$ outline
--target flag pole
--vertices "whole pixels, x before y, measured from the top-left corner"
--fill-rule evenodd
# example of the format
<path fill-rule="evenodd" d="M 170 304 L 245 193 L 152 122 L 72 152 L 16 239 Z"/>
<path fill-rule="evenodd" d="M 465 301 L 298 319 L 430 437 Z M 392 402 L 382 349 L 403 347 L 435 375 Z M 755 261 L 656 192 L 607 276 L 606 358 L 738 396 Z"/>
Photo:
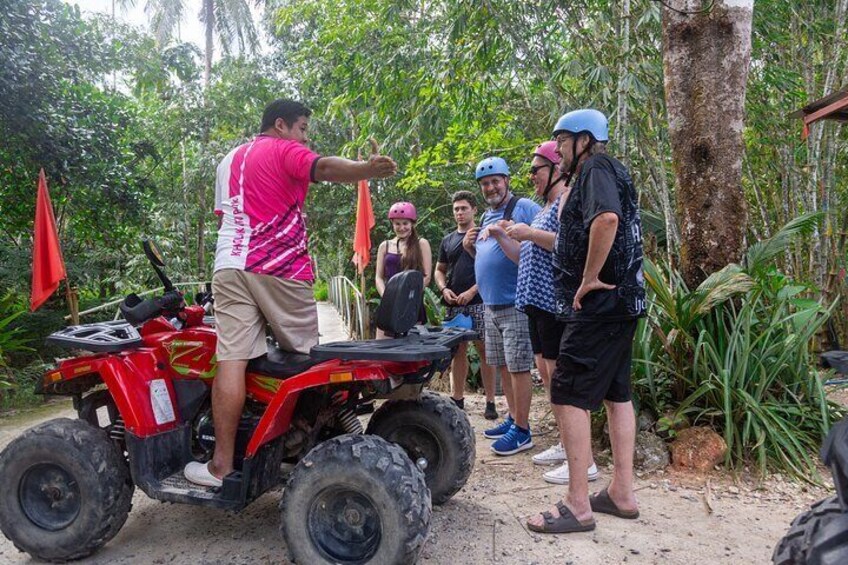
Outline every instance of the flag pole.
<path fill-rule="evenodd" d="M 76 291 L 71 289 L 67 276 L 66 275 L 64 282 L 66 299 L 68 304 L 72 325 L 79 325 L 79 312 Z"/>

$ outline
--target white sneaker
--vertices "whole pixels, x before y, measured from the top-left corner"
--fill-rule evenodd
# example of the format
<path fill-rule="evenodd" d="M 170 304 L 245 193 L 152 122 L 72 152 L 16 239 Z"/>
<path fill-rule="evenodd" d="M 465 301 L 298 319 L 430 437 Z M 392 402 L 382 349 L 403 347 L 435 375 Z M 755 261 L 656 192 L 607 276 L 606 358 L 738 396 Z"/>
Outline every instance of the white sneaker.
<path fill-rule="evenodd" d="M 546 450 L 533 456 L 532 459 L 533 463 L 539 465 L 549 465 L 560 464 L 566 461 L 566 454 L 564 449 L 560 443 L 556 443 Z"/>
<path fill-rule="evenodd" d="M 567 462 L 554 469 L 543 474 L 544 480 L 549 483 L 565 485 L 569 483 L 569 468 Z M 588 468 L 588 480 L 591 482 L 597 480 L 599 473 L 596 464 L 594 463 Z"/>
<path fill-rule="evenodd" d="M 184 475 L 187 480 L 193 483 L 204 486 L 213 487 L 222 487 L 222 480 L 214 476 L 208 469 L 208 463 L 204 463 L 193 461 L 187 464 L 184 469 Z"/>

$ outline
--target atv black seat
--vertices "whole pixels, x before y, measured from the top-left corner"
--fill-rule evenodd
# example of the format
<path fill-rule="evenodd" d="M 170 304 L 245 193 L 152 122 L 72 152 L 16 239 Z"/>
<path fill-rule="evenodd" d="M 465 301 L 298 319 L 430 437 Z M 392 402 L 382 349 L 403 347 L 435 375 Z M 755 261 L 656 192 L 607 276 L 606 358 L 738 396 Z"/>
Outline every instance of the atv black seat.
<path fill-rule="evenodd" d="M 423 294 L 423 274 L 416 270 L 407 270 L 398 273 L 389 279 L 379 305 L 375 313 L 375 319 L 377 327 L 383 330 L 388 336 L 397 337 L 405 336 L 416 324 L 421 307 Z"/>
<path fill-rule="evenodd" d="M 298 353 L 284 351 L 275 346 L 269 344 L 268 353 L 260 357 L 250 360 L 247 366 L 247 371 L 265 375 L 280 379 L 285 379 L 299 374 L 324 360 L 307 355 Z"/>
<path fill-rule="evenodd" d="M 318 359 L 396 361 L 400 362 L 411 361 L 431 361 L 450 358 L 452 349 L 464 341 L 478 339 L 477 333 L 467 329 L 415 326 L 406 336 L 391 339 L 358 341 L 336 342 L 314 346 L 311 351 L 311 358 Z"/>

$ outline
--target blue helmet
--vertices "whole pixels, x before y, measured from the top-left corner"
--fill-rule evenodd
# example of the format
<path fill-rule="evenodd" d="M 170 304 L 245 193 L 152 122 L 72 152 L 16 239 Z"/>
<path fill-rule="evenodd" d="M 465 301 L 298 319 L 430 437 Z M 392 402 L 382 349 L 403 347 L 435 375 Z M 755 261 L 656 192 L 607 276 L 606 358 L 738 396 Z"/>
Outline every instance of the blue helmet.
<path fill-rule="evenodd" d="M 605 115 L 600 111 L 593 109 L 579 109 L 567 113 L 561 116 L 554 127 L 553 136 L 566 132 L 576 134 L 583 132 L 589 132 L 596 141 L 604 142 L 608 142 L 608 121 Z"/>
<path fill-rule="evenodd" d="M 478 180 L 484 177 L 494 175 L 501 175 L 509 177 L 510 173 L 509 168 L 505 160 L 499 157 L 489 157 L 479 162 L 475 169 L 475 179 Z"/>

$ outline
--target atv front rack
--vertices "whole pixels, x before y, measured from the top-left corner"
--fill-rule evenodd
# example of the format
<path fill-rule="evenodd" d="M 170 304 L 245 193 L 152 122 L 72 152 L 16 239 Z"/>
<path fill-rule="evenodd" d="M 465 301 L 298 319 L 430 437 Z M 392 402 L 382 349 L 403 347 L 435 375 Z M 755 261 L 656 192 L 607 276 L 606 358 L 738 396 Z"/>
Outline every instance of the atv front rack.
<path fill-rule="evenodd" d="M 314 359 L 323 360 L 339 359 L 344 360 L 367 360 L 404 362 L 409 361 L 432 361 L 452 357 L 452 350 L 462 342 L 479 339 L 477 332 L 460 328 L 451 328 L 416 326 L 406 336 L 388 339 L 376 340 L 336 342 L 314 346 L 311 350 L 310 356 Z"/>

